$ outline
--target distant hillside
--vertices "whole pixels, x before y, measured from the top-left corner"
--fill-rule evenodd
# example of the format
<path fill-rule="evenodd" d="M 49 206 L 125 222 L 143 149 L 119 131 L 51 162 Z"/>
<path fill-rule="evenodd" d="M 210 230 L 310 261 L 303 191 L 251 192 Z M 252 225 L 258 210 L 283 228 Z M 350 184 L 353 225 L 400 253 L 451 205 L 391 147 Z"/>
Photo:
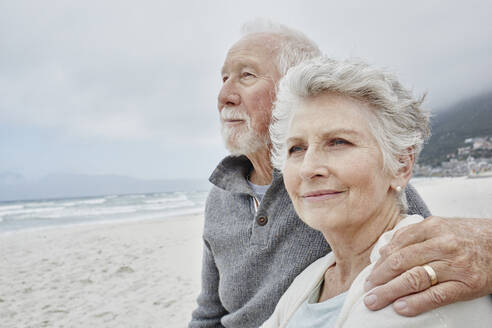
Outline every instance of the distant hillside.
<path fill-rule="evenodd" d="M 145 180 L 133 178 L 125 176 L 111 175 L 87 175 L 65 174 L 54 174 L 35 181 L 28 181 L 20 178 L 22 177 L 12 172 L 8 172 L 0 175 L 0 201 L 18 200 L 51 199 L 107 195 L 122 194 L 131 194 L 161 192 L 184 191 L 206 191 L 210 189 L 210 185 L 207 180 L 187 179 L 163 180 Z"/>
<path fill-rule="evenodd" d="M 448 154 L 455 153 L 459 147 L 463 147 L 465 139 L 469 138 L 485 136 L 492 136 L 492 90 L 488 93 L 473 97 L 458 103 L 445 110 L 439 111 L 432 119 L 432 136 L 428 144 L 425 145 L 420 157 L 419 163 L 434 166 L 439 166 L 442 162 L 447 160 Z"/>

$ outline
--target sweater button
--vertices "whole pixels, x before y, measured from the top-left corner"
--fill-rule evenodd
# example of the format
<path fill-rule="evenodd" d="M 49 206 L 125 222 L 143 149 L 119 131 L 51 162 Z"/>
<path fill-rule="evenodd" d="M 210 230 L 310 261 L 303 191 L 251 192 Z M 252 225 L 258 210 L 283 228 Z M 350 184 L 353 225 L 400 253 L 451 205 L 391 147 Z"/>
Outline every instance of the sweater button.
<path fill-rule="evenodd" d="M 258 225 L 263 226 L 267 224 L 268 222 L 268 218 L 264 216 L 259 216 L 261 217 L 258 217 L 257 221 Z"/>

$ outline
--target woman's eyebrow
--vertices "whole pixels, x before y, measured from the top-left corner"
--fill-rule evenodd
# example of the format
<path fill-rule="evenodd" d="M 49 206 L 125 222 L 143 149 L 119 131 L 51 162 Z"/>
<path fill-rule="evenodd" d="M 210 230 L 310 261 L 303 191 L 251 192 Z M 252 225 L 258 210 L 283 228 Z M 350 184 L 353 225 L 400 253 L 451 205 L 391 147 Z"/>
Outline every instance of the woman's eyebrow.
<path fill-rule="evenodd" d="M 300 136 L 294 136 L 287 138 L 285 143 L 287 144 L 290 143 L 294 143 L 303 142 L 304 140 L 305 139 Z"/>
<path fill-rule="evenodd" d="M 349 135 L 357 137 L 361 137 L 363 135 L 361 134 L 355 130 L 343 128 L 339 128 L 339 129 L 328 130 L 321 133 L 321 137 L 323 138 L 327 138 L 332 137 L 338 135 Z M 294 135 L 286 139 L 286 143 L 288 143 L 303 142 L 305 138 L 302 138 L 304 137 L 298 135 Z"/>
<path fill-rule="evenodd" d="M 352 129 L 342 128 L 337 128 L 339 129 L 327 130 L 322 133 L 322 137 L 331 137 L 335 135 L 343 135 L 362 136 L 360 135 L 362 134 L 357 131 Z"/>

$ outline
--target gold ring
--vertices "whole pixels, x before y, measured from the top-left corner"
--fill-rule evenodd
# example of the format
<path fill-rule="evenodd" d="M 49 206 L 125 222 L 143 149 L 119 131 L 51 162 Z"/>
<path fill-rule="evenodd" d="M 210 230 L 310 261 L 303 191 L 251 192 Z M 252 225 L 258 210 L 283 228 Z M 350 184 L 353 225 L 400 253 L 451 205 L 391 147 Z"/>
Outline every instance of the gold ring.
<path fill-rule="evenodd" d="M 423 265 L 422 267 L 424 268 L 428 275 L 431 283 L 431 286 L 433 286 L 438 283 L 438 280 L 437 275 L 434 269 L 428 265 Z"/>

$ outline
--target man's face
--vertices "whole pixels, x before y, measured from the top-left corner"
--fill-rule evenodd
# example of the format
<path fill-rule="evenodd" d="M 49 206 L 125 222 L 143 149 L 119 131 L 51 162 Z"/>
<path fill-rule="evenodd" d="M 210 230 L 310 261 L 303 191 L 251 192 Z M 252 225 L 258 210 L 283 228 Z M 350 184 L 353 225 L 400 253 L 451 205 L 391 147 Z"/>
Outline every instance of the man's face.
<path fill-rule="evenodd" d="M 228 53 L 222 69 L 222 75 L 223 85 L 218 97 L 218 109 L 221 117 L 222 133 L 227 148 L 233 155 L 248 154 L 253 153 L 269 144 L 268 128 L 271 119 L 272 105 L 275 98 L 275 85 L 281 77 L 274 63 L 275 51 L 271 45 L 277 43 L 273 36 L 264 34 L 255 34 L 242 39 L 232 46 Z"/>

